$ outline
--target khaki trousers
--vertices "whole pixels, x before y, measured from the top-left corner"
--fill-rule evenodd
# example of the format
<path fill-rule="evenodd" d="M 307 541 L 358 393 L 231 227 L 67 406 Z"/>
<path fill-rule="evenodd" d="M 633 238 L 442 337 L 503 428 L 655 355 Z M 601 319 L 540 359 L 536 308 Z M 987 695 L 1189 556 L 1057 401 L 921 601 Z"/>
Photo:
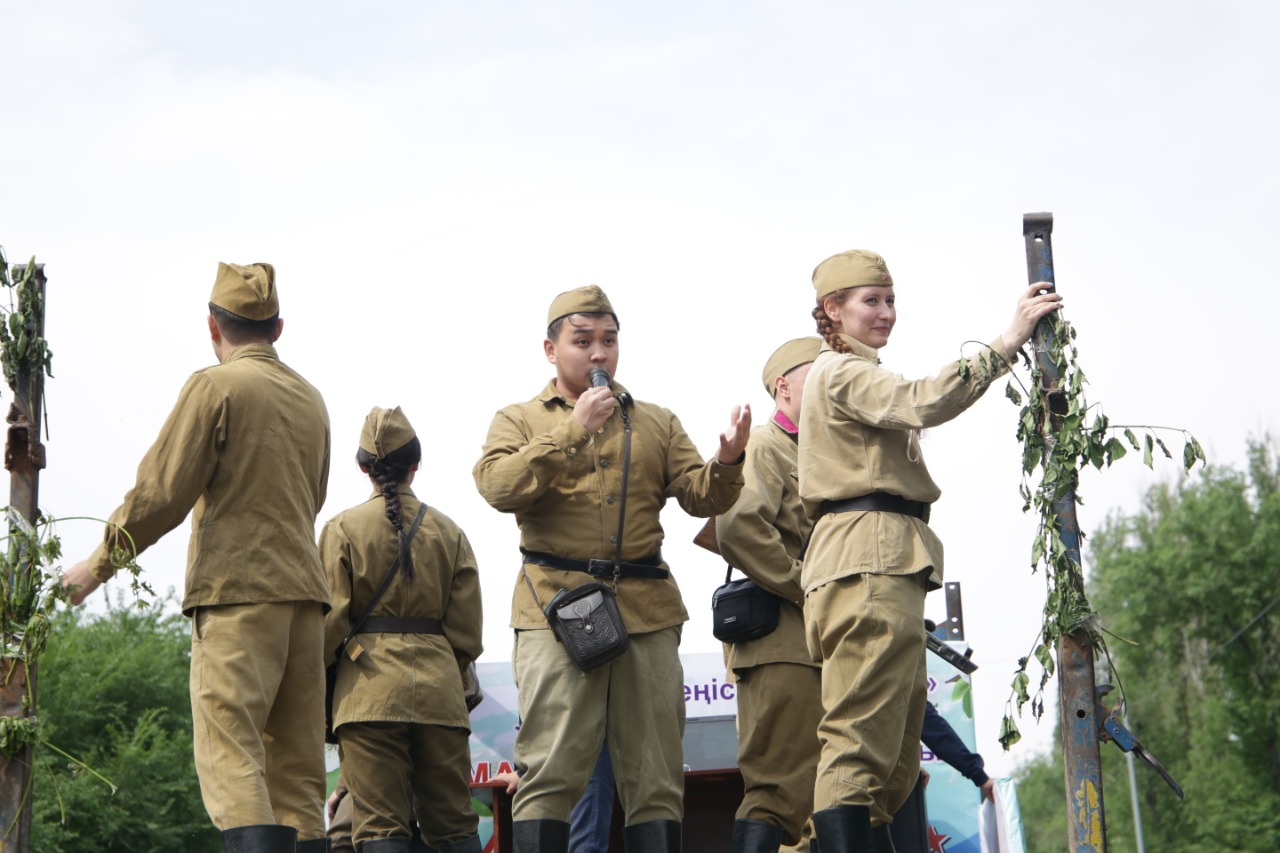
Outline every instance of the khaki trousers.
<path fill-rule="evenodd" d="M 195 763 L 205 806 L 214 824 L 221 830 L 255 824 L 281 824 L 296 827 L 301 841 L 324 836 L 323 808 L 325 789 L 323 725 L 324 675 L 322 661 L 323 631 L 322 605 L 316 601 L 200 607 L 193 614 L 190 680 Z"/>
<path fill-rule="evenodd" d="M 632 635 L 627 653 L 585 673 L 575 666 L 549 629 L 517 630 L 513 660 L 522 724 L 515 741 L 515 761 L 526 770 L 513 800 L 513 817 L 517 820 L 546 819 L 568 821 L 572 807 L 581 798 L 607 735 L 619 798 L 629 825 L 656 820 L 683 820 L 683 735 L 685 714 L 683 672 L 678 653 L 680 627 Z"/>
<path fill-rule="evenodd" d="M 353 840 L 356 846 L 376 838 L 411 838 L 411 821 L 415 816 L 422 835 L 430 844 L 438 846 L 464 840 L 477 834 L 478 816 L 471 804 L 469 734 L 465 728 L 423 724 L 384 722 L 344 723 L 338 730 L 340 760 L 352 807 Z"/>
<path fill-rule="evenodd" d="M 823 715 L 820 668 L 790 663 L 771 663 L 736 670 L 738 721 L 738 761 L 744 784 L 744 797 L 736 813 L 738 820 L 752 820 L 783 827 L 785 844 L 797 844 L 813 810 L 813 796 L 820 750 L 817 730 Z"/>
<path fill-rule="evenodd" d="M 919 774 L 919 745 L 927 689 L 923 616 L 927 572 L 904 576 L 863 573 L 839 579 L 812 590 L 806 600 L 806 629 L 810 651 L 822 658 L 822 693 L 824 714 L 818 730 L 821 747 L 814 806 L 816 811 L 843 805 L 869 805 L 873 824 L 887 823 L 906 800 Z"/>

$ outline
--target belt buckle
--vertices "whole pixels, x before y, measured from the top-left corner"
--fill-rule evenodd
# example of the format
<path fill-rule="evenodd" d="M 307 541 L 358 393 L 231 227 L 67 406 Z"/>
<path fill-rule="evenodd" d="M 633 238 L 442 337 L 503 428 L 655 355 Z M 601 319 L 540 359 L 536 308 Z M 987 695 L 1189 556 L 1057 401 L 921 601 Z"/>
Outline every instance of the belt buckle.
<path fill-rule="evenodd" d="M 587 573 L 593 576 L 602 579 L 613 579 L 615 563 L 613 560 L 592 558 L 588 560 Z"/>

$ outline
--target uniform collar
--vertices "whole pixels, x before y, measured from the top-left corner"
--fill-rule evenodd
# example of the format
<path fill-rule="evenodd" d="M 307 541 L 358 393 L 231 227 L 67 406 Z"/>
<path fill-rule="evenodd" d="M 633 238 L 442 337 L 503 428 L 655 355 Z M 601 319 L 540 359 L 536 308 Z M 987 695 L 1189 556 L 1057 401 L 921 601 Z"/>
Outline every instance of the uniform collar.
<path fill-rule="evenodd" d="M 280 360 L 274 345 L 267 343 L 251 343 L 237 347 L 231 351 L 223 362 L 225 364 L 244 358 L 263 358 L 275 360 Z"/>
<path fill-rule="evenodd" d="M 772 418 L 772 422 L 790 436 L 797 436 L 800 428 L 781 410 L 777 408 Z"/>
<path fill-rule="evenodd" d="M 576 401 L 571 401 L 560 392 L 553 377 L 548 383 L 541 394 L 537 399 L 544 404 L 548 404 L 557 401 L 563 402 L 566 405 L 572 407 Z M 614 393 L 615 397 L 629 393 L 626 388 L 616 381 L 611 381 L 609 387 Z"/>
<path fill-rule="evenodd" d="M 846 343 L 854 355 L 879 365 L 880 361 L 877 350 L 864 344 L 857 339 L 839 332 L 839 337 Z M 820 349 L 820 352 L 835 352 L 825 339 Z"/>
<path fill-rule="evenodd" d="M 401 484 L 397 487 L 396 492 L 398 495 L 416 498 L 416 496 L 412 490 L 408 485 Z M 382 497 L 384 493 L 379 489 L 375 488 L 369 500 Z"/>

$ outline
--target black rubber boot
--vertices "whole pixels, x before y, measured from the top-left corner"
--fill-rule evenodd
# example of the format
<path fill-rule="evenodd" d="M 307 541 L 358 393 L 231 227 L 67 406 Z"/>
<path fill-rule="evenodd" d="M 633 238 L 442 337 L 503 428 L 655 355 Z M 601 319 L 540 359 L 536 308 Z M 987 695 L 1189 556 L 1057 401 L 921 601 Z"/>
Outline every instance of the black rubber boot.
<path fill-rule="evenodd" d="M 672 820 L 655 820 L 624 827 L 624 847 L 627 853 L 680 853 L 682 843 L 681 822 Z"/>
<path fill-rule="evenodd" d="M 360 853 L 410 853 L 411 847 L 411 837 L 387 837 L 386 838 L 368 839 L 362 842 L 359 846 Z"/>
<path fill-rule="evenodd" d="M 330 853 L 331 846 L 330 841 L 327 837 L 325 838 L 309 839 L 305 841 L 298 841 L 296 845 L 296 853 Z"/>
<path fill-rule="evenodd" d="M 819 840 L 815 837 L 809 839 L 809 853 L 821 853 Z"/>
<path fill-rule="evenodd" d="M 730 845 L 730 853 L 778 853 L 783 836 L 782 827 L 755 820 L 739 819 L 735 820 Z"/>
<path fill-rule="evenodd" d="M 846 805 L 818 811 L 812 814 L 816 837 L 821 847 L 822 853 L 873 853 L 878 849 L 873 839 L 868 806 Z"/>
<path fill-rule="evenodd" d="M 228 853 L 295 853 L 297 834 L 297 830 L 291 826 L 269 825 L 252 825 L 232 828 L 223 831 L 224 850 Z"/>
<path fill-rule="evenodd" d="M 569 824 L 564 821 L 543 819 L 513 821 L 513 853 L 567 853 L 569 834 Z"/>
<path fill-rule="evenodd" d="M 873 850 L 877 853 L 896 853 L 890 829 L 890 825 L 886 824 L 872 826 Z"/>
<path fill-rule="evenodd" d="M 438 853 L 482 853 L 482 845 L 478 835 L 474 835 L 469 838 L 458 841 L 440 845 L 437 849 Z"/>

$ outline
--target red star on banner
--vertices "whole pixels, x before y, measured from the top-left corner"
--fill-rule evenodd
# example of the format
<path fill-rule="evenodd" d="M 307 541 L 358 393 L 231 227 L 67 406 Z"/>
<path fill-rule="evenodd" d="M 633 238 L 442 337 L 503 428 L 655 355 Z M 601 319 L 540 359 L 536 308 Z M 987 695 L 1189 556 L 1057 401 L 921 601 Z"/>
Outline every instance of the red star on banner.
<path fill-rule="evenodd" d="M 928 827 L 928 841 L 930 853 L 946 853 L 946 845 L 950 840 L 950 836 L 939 833 L 931 823 Z"/>

